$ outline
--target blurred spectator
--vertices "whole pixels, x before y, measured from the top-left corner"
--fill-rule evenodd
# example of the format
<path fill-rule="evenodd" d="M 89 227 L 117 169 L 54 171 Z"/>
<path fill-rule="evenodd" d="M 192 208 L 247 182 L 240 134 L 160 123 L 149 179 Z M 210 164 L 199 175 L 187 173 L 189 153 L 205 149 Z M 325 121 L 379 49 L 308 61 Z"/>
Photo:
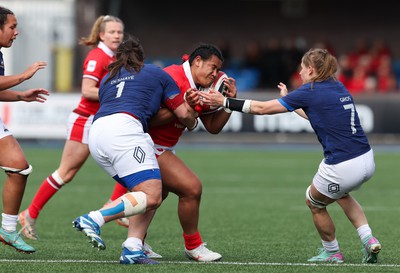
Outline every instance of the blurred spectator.
<path fill-rule="evenodd" d="M 376 77 L 372 76 L 373 75 L 368 75 L 365 80 L 365 87 L 363 93 L 366 94 L 371 94 L 376 92 L 377 88 L 377 81 Z"/>
<path fill-rule="evenodd" d="M 263 55 L 262 62 L 261 78 L 260 87 L 265 88 L 276 88 L 277 84 L 284 80 L 283 73 L 282 54 L 282 50 L 280 42 L 278 38 L 273 37 L 268 41 Z"/>
<path fill-rule="evenodd" d="M 263 54 L 263 50 L 262 46 L 260 42 L 253 40 L 255 41 L 251 41 L 246 45 L 244 55 L 242 62 L 241 68 L 257 69 L 257 70 L 261 71 L 263 68 L 263 64 L 262 60 Z"/>
<path fill-rule="evenodd" d="M 278 83 L 281 82 L 287 83 L 290 89 L 297 89 L 302 83 L 297 65 L 305 51 L 308 50 L 307 43 L 303 38 L 288 36 L 281 40 L 275 37 L 269 39 L 264 49 L 259 41 L 250 41 L 246 46 L 244 54 L 240 64 L 237 67 L 236 71 L 239 87 L 243 81 L 243 87 L 247 90 L 252 90 L 257 89 L 270 91 L 275 90 Z M 393 58 L 391 49 L 383 39 L 377 38 L 371 41 L 363 38 L 358 38 L 355 42 L 353 48 L 347 52 L 342 53 L 337 57 L 339 65 L 337 73 L 337 77 L 347 88 L 352 94 L 371 93 L 379 93 L 398 92 L 400 88 L 400 61 Z M 336 52 L 332 44 L 323 39 L 313 44 L 312 48 L 323 48 L 328 50 L 332 55 L 336 56 Z"/>
<path fill-rule="evenodd" d="M 300 74 L 301 67 L 302 66 L 298 65 L 297 70 L 292 73 L 289 79 L 289 89 L 293 90 L 298 88 L 299 87 L 303 84 Z"/>
<path fill-rule="evenodd" d="M 355 43 L 354 48 L 348 53 L 349 63 L 350 67 L 353 69 L 357 66 L 360 58 L 368 54 L 369 46 L 366 40 L 362 38 L 358 38 Z"/>
<path fill-rule="evenodd" d="M 367 76 L 365 68 L 361 65 L 358 65 L 353 71 L 353 75 L 347 83 L 347 86 L 346 86 L 351 94 L 357 94 L 362 93 L 365 91 L 366 85 Z"/>
<path fill-rule="evenodd" d="M 351 66 L 350 65 L 349 57 L 345 54 L 342 55 L 338 57 L 338 61 L 339 71 L 337 72 L 337 76 L 338 80 L 342 82 L 347 88 L 349 83 L 349 82 L 353 76 L 353 70 Z"/>
<path fill-rule="evenodd" d="M 371 57 L 371 71 L 373 72 L 377 72 L 377 70 L 380 65 L 382 59 L 384 58 L 391 57 L 391 52 L 385 41 L 377 38 L 373 42 L 370 49 L 369 49 L 368 53 Z"/>
<path fill-rule="evenodd" d="M 337 57 L 336 51 L 335 50 L 333 46 L 329 41 L 325 39 L 321 39 L 314 44 L 313 48 L 322 48 L 328 50 L 329 53 L 336 57 Z"/>
<path fill-rule="evenodd" d="M 233 59 L 232 51 L 230 42 L 229 41 L 225 39 L 222 39 L 218 41 L 216 45 L 220 50 L 224 58 L 224 65 L 223 63 L 224 70 L 228 70 L 236 67 L 235 62 Z"/>
<path fill-rule="evenodd" d="M 260 88 L 260 78 L 263 73 L 263 49 L 261 44 L 258 40 L 253 40 L 248 43 L 245 48 L 244 55 L 241 64 L 239 68 L 247 74 L 256 75 L 253 77 L 253 81 L 252 85 L 256 88 Z M 239 90 L 243 90 L 240 88 L 238 87 Z M 238 79 L 238 85 L 240 82 Z"/>
<path fill-rule="evenodd" d="M 396 75 L 392 62 L 391 51 L 385 42 L 381 39 L 376 38 L 372 43 L 370 47 L 365 39 L 358 39 L 353 50 L 348 53 L 343 55 L 338 59 L 339 65 L 338 79 L 346 86 L 351 93 L 384 93 L 396 91 L 398 87 Z"/>
<path fill-rule="evenodd" d="M 397 82 L 395 74 L 392 68 L 391 58 L 387 55 L 382 57 L 381 56 L 379 64 L 376 70 L 377 88 L 376 92 L 382 93 L 386 93 L 395 91 L 397 88 Z"/>
<path fill-rule="evenodd" d="M 297 85 L 296 81 L 298 80 L 299 74 L 298 65 L 301 61 L 303 55 L 307 49 L 305 48 L 306 44 L 304 39 L 300 37 L 287 37 L 282 42 L 282 59 L 281 57 L 282 65 L 282 73 L 280 81 L 285 83 L 294 81 L 296 82 L 290 83 L 290 86 Z"/>

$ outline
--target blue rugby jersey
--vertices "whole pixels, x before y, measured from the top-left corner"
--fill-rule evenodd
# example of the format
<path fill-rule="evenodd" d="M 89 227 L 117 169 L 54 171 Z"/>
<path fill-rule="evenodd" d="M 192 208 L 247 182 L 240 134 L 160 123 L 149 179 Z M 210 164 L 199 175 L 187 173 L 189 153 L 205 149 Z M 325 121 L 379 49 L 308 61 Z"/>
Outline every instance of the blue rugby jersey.
<path fill-rule="evenodd" d="M 286 96 L 279 99 L 280 103 L 290 111 L 301 108 L 304 110 L 308 117 L 310 123 L 317 136 L 318 140 L 322 145 L 326 164 L 336 164 L 356 157 L 367 152 L 371 149 L 367 137 L 362 129 L 353 98 L 341 82 L 331 79 L 322 82 L 308 83 L 291 92 Z"/>
<path fill-rule="evenodd" d="M 156 65 L 149 64 L 145 64 L 139 72 L 130 72 L 123 68 L 113 78 L 108 81 L 109 73 L 101 80 L 99 91 L 99 95 L 100 107 L 93 120 L 95 120 L 103 116 L 124 112 L 132 115 L 138 118 L 142 124 L 145 132 L 147 132 L 148 126 L 148 120 L 156 114 L 160 108 L 161 103 L 165 103 L 169 109 L 174 110 L 184 102 L 183 98 L 177 85 L 170 75 Z"/>

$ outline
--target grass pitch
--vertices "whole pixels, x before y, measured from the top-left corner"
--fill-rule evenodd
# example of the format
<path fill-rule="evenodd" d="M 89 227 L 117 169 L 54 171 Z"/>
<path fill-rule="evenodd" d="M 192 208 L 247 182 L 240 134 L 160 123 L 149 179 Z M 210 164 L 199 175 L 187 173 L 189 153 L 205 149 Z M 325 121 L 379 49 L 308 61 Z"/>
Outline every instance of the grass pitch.
<path fill-rule="evenodd" d="M 120 265 L 118 261 L 122 250 L 121 245 L 126 238 L 127 230 L 114 223 L 109 223 L 102 227 L 102 237 L 107 245 L 106 251 L 98 251 L 92 248 L 83 235 L 72 228 L 72 222 L 75 217 L 101 207 L 108 199 L 114 186 L 112 179 L 90 158 L 72 182 L 63 188 L 50 200 L 41 213 L 37 225 L 40 241 L 26 240 L 38 250 L 32 255 L 22 254 L 7 246 L 0 245 L 0 272 L 135 272 L 222 272 L 369 272 L 400 272 L 400 252 L 397 241 L 400 236 L 399 198 L 400 194 L 400 174 L 399 170 L 400 154 L 389 150 L 375 149 L 376 175 L 358 191 L 353 194 L 362 205 L 375 235 L 384 244 L 377 265 L 361 265 L 361 244 L 356 232 L 336 204 L 330 206 L 329 210 L 336 224 L 337 237 L 346 261 L 341 265 L 309 264 L 306 259 L 316 254 L 320 241 L 312 222 L 311 215 L 305 204 L 305 192 L 322 158 L 320 147 L 309 149 L 282 148 L 278 145 L 230 149 L 177 147 L 176 152 L 198 175 L 204 184 L 199 228 L 203 238 L 209 248 L 224 255 L 221 262 L 207 264 L 188 261 L 184 254 L 182 232 L 177 215 L 177 197 L 172 193 L 159 209 L 150 227 L 147 240 L 156 252 L 162 255 L 161 264 L 153 266 L 137 265 Z M 58 167 L 63 147 L 49 148 L 24 146 L 24 150 L 34 169 L 30 176 L 21 210 L 25 209 L 43 180 Z M 4 174 L 0 176 L 4 182 Z"/>

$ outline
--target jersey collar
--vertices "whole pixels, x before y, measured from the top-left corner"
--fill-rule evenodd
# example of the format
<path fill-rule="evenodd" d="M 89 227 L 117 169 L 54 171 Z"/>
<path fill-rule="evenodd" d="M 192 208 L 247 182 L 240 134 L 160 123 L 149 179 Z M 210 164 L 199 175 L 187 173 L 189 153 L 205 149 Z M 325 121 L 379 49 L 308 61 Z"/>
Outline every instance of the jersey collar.
<path fill-rule="evenodd" d="M 98 49 L 99 48 L 105 52 L 108 56 L 113 57 L 115 56 L 113 55 L 115 55 L 113 51 L 109 48 L 101 41 L 100 41 L 98 45 Z"/>
<path fill-rule="evenodd" d="M 183 68 L 186 76 L 190 84 L 190 87 L 194 89 L 198 89 L 197 88 L 195 84 L 191 73 L 189 61 L 185 61 L 183 64 Z"/>

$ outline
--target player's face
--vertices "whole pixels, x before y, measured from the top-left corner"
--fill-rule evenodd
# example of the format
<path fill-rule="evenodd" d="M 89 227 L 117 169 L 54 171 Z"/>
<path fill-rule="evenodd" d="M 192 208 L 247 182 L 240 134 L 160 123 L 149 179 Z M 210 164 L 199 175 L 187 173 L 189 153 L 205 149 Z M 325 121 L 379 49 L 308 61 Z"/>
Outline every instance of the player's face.
<path fill-rule="evenodd" d="M 221 68 L 222 64 L 222 62 L 219 58 L 214 55 L 209 59 L 204 61 L 199 57 L 198 56 L 195 60 L 195 68 L 193 72 L 194 72 L 193 78 L 195 82 L 196 85 L 201 85 L 201 86 L 206 88 L 210 86 L 214 81 L 218 74 L 218 72 Z"/>
<path fill-rule="evenodd" d="M 104 32 L 100 33 L 100 38 L 106 46 L 115 52 L 118 47 L 121 43 L 123 39 L 123 28 L 122 24 L 118 22 L 111 21 L 106 23 Z"/>
<path fill-rule="evenodd" d="M 303 84 L 311 81 L 311 77 L 313 72 L 313 68 L 309 66 L 307 68 L 302 62 L 301 64 L 301 69 L 299 73 L 301 77 Z"/>
<path fill-rule="evenodd" d="M 17 27 L 17 21 L 15 16 L 11 14 L 7 15 L 7 20 L 5 24 L 4 25 L 3 29 L 0 29 L 0 47 L 7 47 L 5 48 L 11 47 L 12 44 L 18 34 Z"/>

